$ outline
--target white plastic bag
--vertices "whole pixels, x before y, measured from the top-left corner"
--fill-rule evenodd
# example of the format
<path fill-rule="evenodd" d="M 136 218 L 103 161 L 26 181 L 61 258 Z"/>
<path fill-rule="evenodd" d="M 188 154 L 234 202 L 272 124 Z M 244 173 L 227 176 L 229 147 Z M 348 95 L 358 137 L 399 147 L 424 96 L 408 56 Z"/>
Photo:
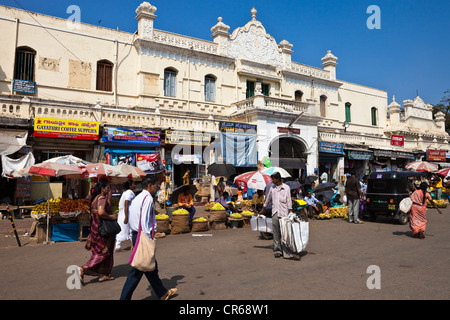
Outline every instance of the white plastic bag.
<path fill-rule="evenodd" d="M 265 232 L 269 233 L 273 233 L 272 224 L 272 218 L 267 218 L 267 217 L 263 215 L 259 215 L 257 216 L 252 216 L 250 221 L 251 225 L 252 231 Z"/>
<path fill-rule="evenodd" d="M 411 209 L 413 203 L 410 197 L 407 197 L 402 200 L 401 201 L 399 205 L 399 210 L 403 212 L 404 213 L 409 213 L 409 212 Z"/>
<path fill-rule="evenodd" d="M 295 253 L 299 253 L 303 251 L 306 247 L 308 243 L 309 239 L 309 223 L 299 219 L 296 215 L 292 214 L 287 217 L 280 219 L 281 240 L 291 251 Z"/>

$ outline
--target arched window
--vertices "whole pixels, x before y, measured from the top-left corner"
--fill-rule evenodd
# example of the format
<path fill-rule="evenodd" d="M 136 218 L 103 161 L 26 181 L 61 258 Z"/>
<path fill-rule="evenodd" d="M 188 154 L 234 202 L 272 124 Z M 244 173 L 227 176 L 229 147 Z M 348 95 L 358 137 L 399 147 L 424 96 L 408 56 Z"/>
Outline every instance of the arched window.
<path fill-rule="evenodd" d="M 372 107 L 371 110 L 371 122 L 373 126 L 376 126 L 377 124 L 377 109 L 376 107 Z"/>
<path fill-rule="evenodd" d="M 176 97 L 176 79 L 177 73 L 174 69 L 168 68 L 167 67 L 164 71 L 164 95 L 168 97 Z"/>
<path fill-rule="evenodd" d="M 205 76 L 205 90 L 204 88 L 205 96 L 205 101 L 211 102 L 215 102 L 215 93 L 216 89 L 215 86 L 216 78 L 210 75 L 206 75 L 208 76 Z"/>
<path fill-rule="evenodd" d="M 35 65 L 35 59 L 36 51 L 28 47 L 20 47 L 16 49 L 14 79 L 17 79 L 30 81 L 34 81 Z"/>
<path fill-rule="evenodd" d="M 296 91 L 295 92 L 295 101 L 300 102 L 302 101 L 303 92 L 299 90 L 298 90 Z"/>
<path fill-rule="evenodd" d="M 113 73 L 113 63 L 107 60 L 99 60 L 101 61 L 97 61 L 97 71 L 96 90 L 107 91 L 111 92 L 112 91 Z"/>
<path fill-rule="evenodd" d="M 320 98 L 320 116 L 325 117 L 326 117 L 326 105 L 327 97 L 325 95 L 321 95 Z"/>
<path fill-rule="evenodd" d="M 351 103 L 347 102 L 346 104 L 345 102 L 345 121 L 346 121 L 350 123 L 351 121 Z"/>

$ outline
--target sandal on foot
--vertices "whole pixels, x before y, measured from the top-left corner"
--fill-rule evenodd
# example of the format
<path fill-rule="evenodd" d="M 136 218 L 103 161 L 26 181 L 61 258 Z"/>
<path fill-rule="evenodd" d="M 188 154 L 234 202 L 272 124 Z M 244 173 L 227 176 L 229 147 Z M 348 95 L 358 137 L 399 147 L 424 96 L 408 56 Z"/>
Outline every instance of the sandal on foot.
<path fill-rule="evenodd" d="M 169 289 L 166 293 L 160 300 L 167 300 L 177 292 L 177 289 L 175 288 L 171 288 L 173 289 Z"/>
<path fill-rule="evenodd" d="M 98 282 L 103 282 L 111 280 L 114 280 L 115 278 L 111 276 L 104 276 L 100 278 L 99 278 Z"/>
<path fill-rule="evenodd" d="M 81 283 L 84 285 L 84 271 L 82 267 L 78 267 L 78 275 Z"/>

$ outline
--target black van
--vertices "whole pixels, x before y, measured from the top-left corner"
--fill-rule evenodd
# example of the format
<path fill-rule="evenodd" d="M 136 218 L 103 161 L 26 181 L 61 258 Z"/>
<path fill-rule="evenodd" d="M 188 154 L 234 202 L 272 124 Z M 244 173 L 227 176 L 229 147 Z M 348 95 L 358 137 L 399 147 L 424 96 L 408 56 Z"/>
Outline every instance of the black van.
<path fill-rule="evenodd" d="M 366 202 L 364 208 L 364 213 L 369 216 L 371 220 L 375 220 L 378 215 L 385 215 L 390 216 L 397 220 L 400 224 L 404 224 L 408 223 L 409 218 L 407 214 L 403 213 L 399 210 L 399 205 L 402 199 L 409 196 L 414 191 L 413 186 L 413 181 L 414 177 L 426 176 L 426 172 L 400 171 L 391 171 L 389 172 L 374 172 L 369 175 L 368 180 L 366 196 Z"/>

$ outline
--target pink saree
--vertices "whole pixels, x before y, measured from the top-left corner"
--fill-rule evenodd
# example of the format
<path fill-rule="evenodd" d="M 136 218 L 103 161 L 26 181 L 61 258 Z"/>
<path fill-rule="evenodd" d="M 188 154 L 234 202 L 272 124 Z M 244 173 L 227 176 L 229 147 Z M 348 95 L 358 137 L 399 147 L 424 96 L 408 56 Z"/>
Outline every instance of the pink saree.
<path fill-rule="evenodd" d="M 411 195 L 411 199 L 413 202 L 410 213 L 410 228 L 413 232 L 414 235 L 418 234 L 420 231 L 424 232 L 426 228 L 426 221 L 427 223 L 426 215 L 426 210 L 427 204 L 422 201 L 424 196 L 422 190 L 417 190 Z M 426 192 L 426 199 L 431 200 L 432 199 L 430 194 Z"/>

